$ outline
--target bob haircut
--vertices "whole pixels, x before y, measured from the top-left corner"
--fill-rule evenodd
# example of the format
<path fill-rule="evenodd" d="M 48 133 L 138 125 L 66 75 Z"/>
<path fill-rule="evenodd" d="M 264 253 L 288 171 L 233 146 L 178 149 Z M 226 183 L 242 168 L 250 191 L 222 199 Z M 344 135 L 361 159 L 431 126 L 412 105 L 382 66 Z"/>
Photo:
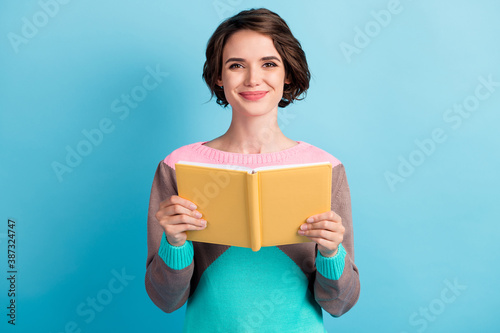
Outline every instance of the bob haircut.
<path fill-rule="evenodd" d="M 307 91 L 311 75 L 309 71 L 304 51 L 302 50 L 300 42 L 294 37 L 285 21 L 277 14 L 265 8 L 259 8 L 242 11 L 234 16 L 226 19 L 217 28 L 207 43 L 206 56 L 202 77 L 208 86 L 211 92 L 211 99 L 216 95 L 217 99 L 217 103 L 225 108 L 229 104 L 225 97 L 223 89 L 217 85 L 217 81 L 221 76 L 222 72 L 223 50 L 226 42 L 232 34 L 240 30 L 248 29 L 269 36 L 273 41 L 274 46 L 284 62 L 285 77 L 291 80 L 291 84 L 284 84 L 283 96 L 277 106 L 284 108 L 295 100 L 303 100 L 299 96 Z"/>

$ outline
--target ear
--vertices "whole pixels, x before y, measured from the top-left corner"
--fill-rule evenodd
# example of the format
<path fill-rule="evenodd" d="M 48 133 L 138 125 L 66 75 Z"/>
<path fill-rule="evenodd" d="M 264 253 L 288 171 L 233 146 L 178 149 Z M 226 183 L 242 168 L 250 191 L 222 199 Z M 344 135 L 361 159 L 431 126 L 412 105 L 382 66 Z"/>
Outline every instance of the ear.
<path fill-rule="evenodd" d="M 286 77 L 288 78 L 285 78 L 284 83 L 287 84 L 291 84 L 291 80 L 290 77 Z"/>
<path fill-rule="evenodd" d="M 219 78 L 217 81 L 217 85 L 219 86 L 223 86 L 223 81 Z"/>

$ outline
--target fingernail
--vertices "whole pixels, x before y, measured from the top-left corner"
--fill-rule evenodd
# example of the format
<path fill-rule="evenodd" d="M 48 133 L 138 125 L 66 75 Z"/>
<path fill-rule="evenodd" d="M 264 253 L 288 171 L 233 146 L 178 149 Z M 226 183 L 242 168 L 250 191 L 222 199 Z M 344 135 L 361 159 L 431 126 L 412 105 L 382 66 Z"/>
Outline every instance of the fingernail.
<path fill-rule="evenodd" d="M 207 221 L 202 219 L 201 222 L 202 226 L 206 226 L 207 222 Z"/>
<path fill-rule="evenodd" d="M 198 207 L 194 204 L 190 204 L 190 208 L 194 210 L 195 209 Z"/>
<path fill-rule="evenodd" d="M 310 222 L 314 221 L 313 220 L 313 219 L 314 218 L 310 217 L 305 221 Z"/>
<path fill-rule="evenodd" d="M 306 232 L 302 230 L 298 230 L 298 232 L 300 235 L 304 235 L 305 233 Z"/>
<path fill-rule="evenodd" d="M 307 229 L 307 225 L 304 224 L 300 226 L 301 231 L 302 230 L 306 230 Z"/>
<path fill-rule="evenodd" d="M 202 217 L 202 214 L 200 212 L 196 211 L 194 214 L 195 217 L 198 218 Z"/>

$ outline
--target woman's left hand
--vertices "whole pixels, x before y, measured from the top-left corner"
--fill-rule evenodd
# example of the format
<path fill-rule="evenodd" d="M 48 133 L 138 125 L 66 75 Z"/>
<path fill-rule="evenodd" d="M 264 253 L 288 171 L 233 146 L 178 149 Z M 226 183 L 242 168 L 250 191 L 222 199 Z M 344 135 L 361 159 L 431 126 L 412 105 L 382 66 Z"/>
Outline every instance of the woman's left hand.
<path fill-rule="evenodd" d="M 318 249 L 323 256 L 328 257 L 334 256 L 337 252 L 338 246 L 343 240 L 345 229 L 341 221 L 341 217 L 333 211 L 323 213 L 311 216 L 307 219 L 307 223 L 301 224 L 298 234 L 307 237 L 318 244 Z"/>

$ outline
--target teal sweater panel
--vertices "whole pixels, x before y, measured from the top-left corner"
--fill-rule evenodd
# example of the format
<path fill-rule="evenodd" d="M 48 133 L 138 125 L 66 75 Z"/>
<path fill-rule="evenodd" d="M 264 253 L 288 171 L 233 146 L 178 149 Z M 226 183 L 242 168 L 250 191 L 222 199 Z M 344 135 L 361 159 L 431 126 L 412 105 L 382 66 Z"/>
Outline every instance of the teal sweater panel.
<path fill-rule="evenodd" d="M 183 332 L 292 332 L 327 332 L 324 328 L 321 308 L 308 288 L 308 280 L 300 268 L 283 252 L 276 246 L 261 248 L 257 253 L 248 248 L 233 247 L 229 248 L 204 271 L 194 293 L 188 298 Z M 169 245 L 164 233 L 158 253 L 167 265 L 173 269 L 179 270 L 189 266 L 193 259 L 193 243 L 187 240 L 183 246 L 177 247 Z M 346 253 L 341 243 L 334 257 L 323 257 L 318 251 L 316 260 L 317 272 L 330 279 L 338 279 L 342 274 Z"/>

